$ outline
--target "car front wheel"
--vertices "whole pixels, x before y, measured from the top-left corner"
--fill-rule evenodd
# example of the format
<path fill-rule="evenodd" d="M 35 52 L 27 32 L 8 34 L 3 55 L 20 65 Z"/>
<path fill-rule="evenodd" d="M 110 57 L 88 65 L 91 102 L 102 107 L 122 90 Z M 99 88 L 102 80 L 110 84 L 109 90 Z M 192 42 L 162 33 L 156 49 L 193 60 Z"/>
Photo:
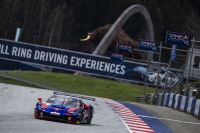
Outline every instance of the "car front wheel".
<path fill-rule="evenodd" d="M 40 117 L 40 112 L 36 111 L 34 111 L 34 115 L 35 119 L 39 119 Z"/>

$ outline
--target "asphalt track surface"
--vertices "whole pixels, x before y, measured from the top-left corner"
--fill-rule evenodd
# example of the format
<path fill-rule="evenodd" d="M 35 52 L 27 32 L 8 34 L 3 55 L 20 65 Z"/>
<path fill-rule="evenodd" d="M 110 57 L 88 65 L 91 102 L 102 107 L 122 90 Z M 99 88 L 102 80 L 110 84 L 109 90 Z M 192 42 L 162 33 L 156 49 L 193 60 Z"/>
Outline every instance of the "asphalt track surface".
<path fill-rule="evenodd" d="M 91 125 L 76 125 L 67 123 L 59 122 L 44 120 L 40 120 L 34 119 L 33 114 L 33 110 L 38 97 L 42 97 L 44 100 L 53 94 L 53 91 L 32 88 L 19 86 L 11 85 L 0 83 L 0 133 L 128 133 L 128 131 L 119 117 L 116 113 L 114 113 L 112 109 L 105 103 L 103 99 L 97 98 L 96 102 L 91 102 L 95 110 L 93 119 Z"/>
<path fill-rule="evenodd" d="M 136 107 L 133 107 L 136 114 L 146 121 L 148 124 L 148 121 L 157 120 L 159 120 L 169 128 L 172 132 L 177 133 L 199 133 L 200 131 L 200 119 L 190 114 L 188 114 L 184 112 L 173 109 L 170 108 L 157 106 L 153 105 L 149 105 L 137 103 L 134 103 L 131 105 Z M 160 133 L 164 133 L 166 132 L 162 132 Z M 143 111 L 139 110 L 142 109 Z M 160 126 L 159 128 L 161 128 Z M 167 131 L 166 133 L 168 133 Z"/>
<path fill-rule="evenodd" d="M 94 117 L 91 125 L 76 125 L 67 123 L 59 122 L 44 120 L 40 120 L 34 119 L 33 114 L 33 110 L 38 97 L 41 97 L 45 100 L 54 93 L 53 91 L 20 86 L 11 85 L 0 83 L 0 133 L 63 133 L 129 133 L 126 127 L 122 121 L 116 113 L 106 104 L 104 99 L 98 98 L 97 97 L 96 102 L 89 102 L 94 106 L 95 110 Z M 128 103 L 123 103 L 140 117 L 154 129 L 158 133 L 172 133 L 170 132 L 179 133 L 196 133 L 200 131 L 200 120 L 193 116 L 189 114 L 169 108 L 150 105 L 146 105 L 137 103 L 132 104 Z M 155 121 L 156 119 L 162 122 Z M 166 125 L 162 125 L 163 122 Z"/>

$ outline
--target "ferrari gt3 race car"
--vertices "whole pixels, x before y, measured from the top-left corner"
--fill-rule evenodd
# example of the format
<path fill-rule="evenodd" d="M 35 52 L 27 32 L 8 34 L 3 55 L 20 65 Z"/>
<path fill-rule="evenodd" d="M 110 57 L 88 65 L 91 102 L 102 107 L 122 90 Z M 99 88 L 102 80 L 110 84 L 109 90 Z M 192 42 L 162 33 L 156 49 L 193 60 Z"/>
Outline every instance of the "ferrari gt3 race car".
<path fill-rule="evenodd" d="M 95 98 L 88 97 L 76 95 L 60 92 L 54 92 L 53 96 L 50 97 L 46 102 L 42 101 L 42 98 L 38 98 L 38 102 L 36 104 L 34 111 L 34 117 L 37 119 L 48 119 L 63 120 L 70 123 L 80 124 L 84 123 L 86 124 L 90 124 L 92 120 L 94 110 L 92 105 L 88 105 L 83 102 L 83 99 L 95 101 Z"/>

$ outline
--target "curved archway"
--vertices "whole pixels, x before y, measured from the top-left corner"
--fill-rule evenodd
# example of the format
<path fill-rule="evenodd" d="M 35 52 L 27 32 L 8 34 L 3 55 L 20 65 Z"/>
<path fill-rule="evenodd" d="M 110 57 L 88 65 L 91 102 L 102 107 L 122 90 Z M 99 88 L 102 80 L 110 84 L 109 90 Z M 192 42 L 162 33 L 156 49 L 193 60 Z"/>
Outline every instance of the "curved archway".
<path fill-rule="evenodd" d="M 141 5 L 133 5 L 131 6 L 125 10 L 115 22 L 105 35 L 96 48 L 93 52 L 94 55 L 103 55 L 108 48 L 110 43 L 111 43 L 113 39 L 116 35 L 117 33 L 123 25 L 132 15 L 140 13 L 138 14 L 140 14 L 144 17 L 145 21 L 145 25 L 147 29 L 146 36 L 146 40 L 154 41 L 154 33 L 153 24 L 149 13 L 145 7 Z"/>

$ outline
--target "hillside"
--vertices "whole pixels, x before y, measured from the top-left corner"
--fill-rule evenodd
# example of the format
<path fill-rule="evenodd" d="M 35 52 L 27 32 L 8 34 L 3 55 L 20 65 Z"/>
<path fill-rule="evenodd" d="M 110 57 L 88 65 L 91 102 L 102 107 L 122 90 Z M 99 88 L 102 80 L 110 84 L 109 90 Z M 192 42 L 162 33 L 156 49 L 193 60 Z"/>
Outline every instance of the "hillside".
<path fill-rule="evenodd" d="M 191 33 L 195 36 L 196 39 L 200 39 L 200 2 L 197 0 L 170 0 L 166 1 L 162 0 L 114 0 L 107 0 L 105 1 L 99 0 L 33 0 L 0 0 L 0 38 L 14 39 L 16 28 L 21 26 L 22 32 L 21 41 L 62 48 L 86 52 L 91 52 L 90 45 L 81 45 L 79 39 L 86 34 L 86 33 L 106 24 L 112 24 L 126 8 L 134 4 L 141 4 L 146 6 L 150 13 L 153 20 L 156 41 L 163 40 L 166 30 Z M 135 15 L 129 19 L 127 23 L 123 27 L 131 37 L 137 39 L 141 38 L 144 25 L 141 16 Z"/>

